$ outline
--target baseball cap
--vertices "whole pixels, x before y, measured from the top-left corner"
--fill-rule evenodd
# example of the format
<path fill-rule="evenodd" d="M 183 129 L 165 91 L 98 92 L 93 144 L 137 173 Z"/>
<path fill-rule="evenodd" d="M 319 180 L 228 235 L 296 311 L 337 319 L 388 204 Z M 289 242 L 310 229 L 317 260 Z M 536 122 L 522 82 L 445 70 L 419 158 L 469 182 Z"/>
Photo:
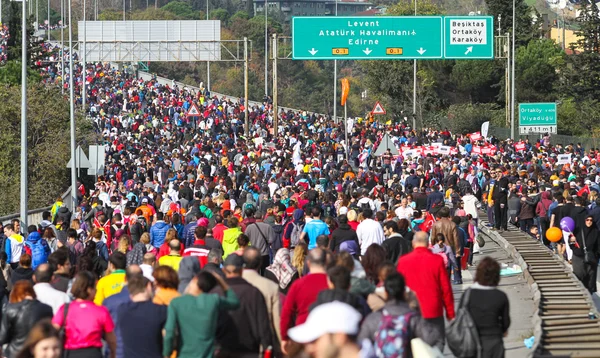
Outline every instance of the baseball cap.
<path fill-rule="evenodd" d="M 147 198 L 143 198 L 141 201 L 142 204 L 147 204 L 148 203 L 148 199 Z"/>
<path fill-rule="evenodd" d="M 339 215 L 344 215 L 348 213 L 348 208 L 344 206 L 339 208 Z"/>
<path fill-rule="evenodd" d="M 325 334 L 342 333 L 350 335 L 356 335 L 359 330 L 359 324 L 362 317 L 360 313 L 350 305 L 337 301 L 322 304 L 314 308 L 310 313 L 305 323 L 290 329 L 288 332 L 289 337 L 294 341 L 300 343 L 308 343 L 314 341 Z"/>

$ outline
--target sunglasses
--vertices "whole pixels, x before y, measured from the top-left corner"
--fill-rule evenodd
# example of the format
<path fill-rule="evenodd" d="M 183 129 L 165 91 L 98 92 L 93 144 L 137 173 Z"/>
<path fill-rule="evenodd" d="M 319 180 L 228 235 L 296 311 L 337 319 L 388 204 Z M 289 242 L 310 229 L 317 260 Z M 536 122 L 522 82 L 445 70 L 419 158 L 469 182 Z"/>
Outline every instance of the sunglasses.
<path fill-rule="evenodd" d="M 592 219 L 585 219 L 586 223 L 588 221 L 590 221 L 590 222 L 594 220 Z"/>

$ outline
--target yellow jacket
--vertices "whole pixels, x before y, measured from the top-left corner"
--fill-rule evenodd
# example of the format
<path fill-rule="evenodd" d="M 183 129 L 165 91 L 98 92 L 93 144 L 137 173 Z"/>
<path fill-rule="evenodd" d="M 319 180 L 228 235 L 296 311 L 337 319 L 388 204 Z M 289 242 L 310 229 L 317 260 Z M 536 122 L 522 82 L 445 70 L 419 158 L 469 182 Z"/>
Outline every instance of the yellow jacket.
<path fill-rule="evenodd" d="M 98 281 L 96 289 L 96 294 L 93 302 L 97 305 L 102 305 L 103 301 L 107 298 L 113 295 L 118 293 L 122 290 L 125 280 L 125 270 L 117 270 L 107 276 L 103 277 Z"/>

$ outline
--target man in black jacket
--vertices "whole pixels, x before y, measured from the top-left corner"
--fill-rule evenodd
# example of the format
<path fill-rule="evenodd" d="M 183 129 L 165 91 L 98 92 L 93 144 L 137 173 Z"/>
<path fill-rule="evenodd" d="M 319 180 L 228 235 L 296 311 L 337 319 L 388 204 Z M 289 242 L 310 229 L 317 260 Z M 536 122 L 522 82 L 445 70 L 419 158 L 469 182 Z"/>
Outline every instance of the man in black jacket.
<path fill-rule="evenodd" d="M 492 198 L 494 205 L 495 228 L 502 231 L 507 230 L 507 226 L 508 218 L 507 220 L 508 206 L 508 187 L 509 183 L 508 179 L 504 176 L 501 168 L 498 168 L 493 171 L 494 175 L 493 177 L 495 180 L 493 186 Z"/>
<path fill-rule="evenodd" d="M 364 298 L 361 297 L 353 293 L 349 292 L 351 283 L 351 273 L 346 267 L 340 266 L 335 266 L 327 270 L 327 278 L 329 289 L 321 291 L 317 297 L 317 299 L 310 308 L 310 312 L 316 307 L 322 304 L 337 301 L 349 304 L 351 306 L 357 310 L 365 318 L 371 311 Z"/>
<path fill-rule="evenodd" d="M 226 276 L 226 281 L 240 300 L 240 307 L 236 310 L 224 312 L 219 315 L 218 327 L 216 336 L 222 350 L 215 357 L 224 357 L 256 358 L 262 347 L 262 351 L 266 350 L 272 343 L 273 332 L 271 332 L 269 317 L 264 297 L 260 291 L 242 278 L 244 262 L 243 257 L 231 253 L 225 260 L 223 270 Z M 223 295 L 222 291 L 218 286 L 213 292 Z"/>
<path fill-rule="evenodd" d="M 399 258 L 404 255 L 412 251 L 412 243 L 408 240 L 404 238 L 399 232 L 399 228 L 397 223 L 393 220 L 389 220 L 384 223 L 383 227 L 384 233 L 387 238 L 381 245 L 386 252 L 386 259 L 395 264 Z"/>
<path fill-rule="evenodd" d="M 340 244 L 346 241 L 355 241 L 358 247 L 359 244 L 358 239 L 355 229 L 354 231 L 348 224 L 348 219 L 346 214 L 342 214 L 344 215 L 339 215 L 337 219 L 339 224 L 338 228 L 333 231 L 331 240 L 329 242 L 329 249 L 333 252 L 339 252 Z"/>

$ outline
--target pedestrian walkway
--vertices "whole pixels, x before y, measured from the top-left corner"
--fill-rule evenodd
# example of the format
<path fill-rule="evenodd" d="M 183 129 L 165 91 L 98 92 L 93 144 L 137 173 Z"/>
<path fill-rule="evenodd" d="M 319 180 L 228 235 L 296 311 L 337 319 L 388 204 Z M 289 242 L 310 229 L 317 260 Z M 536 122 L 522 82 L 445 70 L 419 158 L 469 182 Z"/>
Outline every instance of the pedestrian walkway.
<path fill-rule="evenodd" d="M 502 277 L 498 288 L 507 294 L 510 304 L 510 311 L 511 325 L 508 331 L 508 336 L 504 338 L 504 343 L 506 351 L 506 356 L 513 358 L 527 357 L 532 351 L 525 347 L 523 340 L 534 335 L 534 331 L 533 320 L 535 309 L 532 292 L 522 273 L 515 276 L 506 277 Z M 464 291 L 472 285 L 477 265 L 481 259 L 487 256 L 491 257 L 498 261 L 501 265 L 504 264 L 511 266 L 515 263 L 508 252 L 496 242 L 486 237 L 486 243 L 479 254 L 475 254 L 473 261 L 474 266 L 463 272 L 463 285 L 453 285 L 453 289 L 455 301 L 455 307 L 458 307 L 460 299 Z M 453 356 L 446 345 L 444 355 L 449 357 Z"/>

